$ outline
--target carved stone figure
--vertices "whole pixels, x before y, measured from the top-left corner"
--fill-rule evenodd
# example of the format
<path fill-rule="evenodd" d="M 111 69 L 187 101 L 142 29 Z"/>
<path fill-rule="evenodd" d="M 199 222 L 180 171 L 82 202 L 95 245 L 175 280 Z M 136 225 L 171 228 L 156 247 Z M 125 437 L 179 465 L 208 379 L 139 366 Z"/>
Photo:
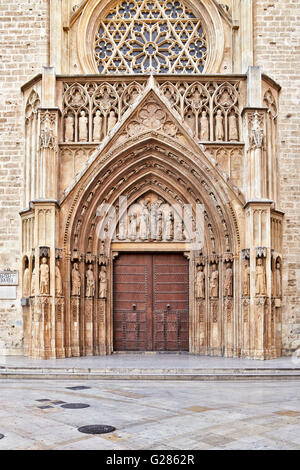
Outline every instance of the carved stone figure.
<path fill-rule="evenodd" d="M 65 141 L 68 142 L 73 142 L 74 140 L 74 117 L 72 114 L 68 114 L 65 118 Z"/>
<path fill-rule="evenodd" d="M 104 299 L 107 298 L 107 290 L 108 284 L 106 268 L 105 266 L 101 266 L 101 269 L 99 275 L 99 297 L 100 299 Z"/>
<path fill-rule="evenodd" d="M 224 139 L 224 128 L 223 121 L 224 121 L 221 110 L 219 110 L 217 111 L 216 120 L 216 125 L 215 132 L 216 140 L 219 141 L 223 141 Z"/>
<path fill-rule="evenodd" d="M 281 277 L 281 267 L 279 262 L 276 262 L 275 278 L 276 292 L 276 297 L 280 298 L 282 295 Z"/>
<path fill-rule="evenodd" d="M 136 239 L 137 232 L 136 234 L 137 228 L 137 223 L 136 214 L 131 214 L 129 217 L 129 223 L 130 221 L 129 230 L 129 238 L 132 239 Z"/>
<path fill-rule="evenodd" d="M 30 272 L 28 268 L 29 267 L 25 268 L 23 276 L 23 296 L 26 298 L 30 296 Z"/>
<path fill-rule="evenodd" d="M 224 295 L 227 296 L 232 296 L 232 277 L 233 273 L 232 269 L 230 265 L 228 265 L 228 267 L 226 269 L 224 287 Z"/>
<path fill-rule="evenodd" d="M 40 272 L 40 294 L 44 294 L 48 295 L 49 293 L 49 267 L 47 263 L 47 258 L 45 257 L 43 257 L 41 261 Z"/>
<path fill-rule="evenodd" d="M 165 218 L 165 231 L 164 236 L 166 240 L 170 240 L 172 237 L 172 225 L 173 219 L 172 212 L 169 210 L 166 215 Z"/>
<path fill-rule="evenodd" d="M 229 116 L 228 120 L 229 124 L 229 141 L 237 141 L 239 140 L 237 122 L 237 118 L 235 114 L 233 113 L 232 112 Z"/>
<path fill-rule="evenodd" d="M 114 111 L 110 111 L 107 122 L 107 134 L 110 130 L 114 129 L 113 128 L 116 124 L 118 120 L 117 117 L 116 113 Z"/>
<path fill-rule="evenodd" d="M 31 283 L 31 295 L 32 297 L 35 293 L 35 283 L 36 271 L 34 268 L 32 272 Z"/>
<path fill-rule="evenodd" d="M 80 296 L 81 288 L 81 277 L 78 266 L 78 263 L 74 263 L 74 264 L 71 275 L 72 279 L 72 288 L 71 295 Z"/>
<path fill-rule="evenodd" d="M 97 141 L 95 142 L 101 141 L 102 137 L 102 133 L 103 119 L 99 110 L 97 110 L 93 122 L 93 141 Z"/>
<path fill-rule="evenodd" d="M 266 276 L 265 269 L 263 265 L 263 262 L 261 258 L 258 258 L 256 268 L 256 282 L 255 280 L 256 295 L 266 295 Z"/>
<path fill-rule="evenodd" d="M 250 267 L 248 262 L 247 259 L 244 263 L 244 267 L 243 282 L 243 286 L 242 293 L 243 291 L 243 296 L 247 296 L 246 297 L 250 295 Z"/>
<path fill-rule="evenodd" d="M 123 240 L 127 238 L 126 227 L 126 222 L 125 217 L 122 217 L 122 218 L 119 223 L 119 232 L 118 236 L 119 240 Z"/>
<path fill-rule="evenodd" d="M 56 263 L 55 272 L 55 295 L 59 296 L 62 295 L 62 280 L 59 265 L 60 264 Z"/>
<path fill-rule="evenodd" d="M 203 266 L 199 266 L 197 273 L 196 280 L 196 298 L 205 298 L 205 277 L 204 268 Z"/>
<path fill-rule="evenodd" d="M 79 141 L 82 142 L 87 142 L 88 140 L 88 119 L 86 116 L 85 111 L 81 111 L 80 113 L 79 122 Z"/>
<path fill-rule="evenodd" d="M 93 297 L 95 293 L 95 280 L 94 275 L 91 264 L 89 264 L 88 267 L 86 274 L 86 297 Z"/>
<path fill-rule="evenodd" d="M 200 140 L 203 141 L 208 141 L 209 139 L 209 125 L 206 111 L 203 111 L 200 120 Z"/>
<path fill-rule="evenodd" d="M 195 117 L 193 113 L 191 112 L 189 112 L 185 117 L 185 121 L 187 125 L 191 128 L 193 135 L 195 135 Z"/>
<path fill-rule="evenodd" d="M 210 281 L 210 297 L 217 298 L 219 294 L 219 281 L 218 279 L 219 275 L 216 264 L 215 263 L 212 267 L 212 271 Z"/>
<path fill-rule="evenodd" d="M 141 201 L 142 210 L 140 218 L 140 220 L 139 235 L 142 240 L 147 240 L 148 238 L 149 218 L 149 212 L 146 204 L 145 201 Z"/>

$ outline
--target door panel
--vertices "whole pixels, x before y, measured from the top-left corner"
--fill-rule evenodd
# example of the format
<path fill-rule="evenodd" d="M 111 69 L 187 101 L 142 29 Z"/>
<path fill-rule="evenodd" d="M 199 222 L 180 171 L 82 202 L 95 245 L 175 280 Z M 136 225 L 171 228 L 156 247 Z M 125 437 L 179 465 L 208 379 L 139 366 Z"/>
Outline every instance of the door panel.
<path fill-rule="evenodd" d="M 122 254 L 115 260 L 114 269 L 114 351 L 184 351 L 189 349 L 188 292 L 188 284 L 189 280 L 187 259 L 181 254 L 139 254 Z"/>

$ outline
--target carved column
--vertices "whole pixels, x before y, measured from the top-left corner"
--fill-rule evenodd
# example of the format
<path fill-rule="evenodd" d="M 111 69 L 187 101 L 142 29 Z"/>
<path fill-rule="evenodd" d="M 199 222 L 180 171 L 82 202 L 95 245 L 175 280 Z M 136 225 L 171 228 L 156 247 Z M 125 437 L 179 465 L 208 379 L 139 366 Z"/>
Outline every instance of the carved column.
<path fill-rule="evenodd" d="M 251 277 L 250 266 L 250 249 L 242 249 L 241 264 L 241 284 L 242 304 L 241 327 L 241 356 L 247 358 L 251 357 L 250 348 L 251 350 L 250 343 L 250 281 Z"/>
<path fill-rule="evenodd" d="M 208 322 L 207 315 L 207 304 L 206 300 L 207 296 L 207 289 L 206 282 L 207 276 L 206 261 L 205 257 L 201 256 L 195 260 L 195 307 L 196 311 L 195 320 L 195 325 L 194 325 L 196 341 L 195 348 L 195 352 L 199 354 L 207 354 L 207 326 Z"/>
<path fill-rule="evenodd" d="M 86 264 L 85 273 L 85 303 L 84 316 L 85 334 L 84 338 L 85 342 L 85 355 L 93 355 L 93 329 L 94 307 L 94 301 L 96 289 L 96 279 L 94 269 L 95 256 L 88 254 L 85 259 Z"/>
<path fill-rule="evenodd" d="M 72 261 L 71 268 L 71 313 L 70 324 L 71 336 L 71 355 L 76 357 L 80 357 L 80 307 L 80 303 L 82 291 L 82 276 L 80 266 L 82 257 L 78 252 L 74 251 L 71 260 Z"/>
<path fill-rule="evenodd" d="M 109 286 L 108 259 L 104 256 L 100 255 L 99 258 L 99 263 L 98 290 L 97 311 L 96 322 L 97 320 L 98 343 L 98 352 L 101 356 L 107 354 L 107 336 L 108 332 L 107 315 L 108 288 Z"/>
<path fill-rule="evenodd" d="M 210 335 L 209 350 L 211 355 L 216 356 L 222 356 L 221 339 L 221 335 L 222 327 L 221 323 L 220 294 L 220 284 L 219 259 L 218 255 L 211 255 L 209 258 L 209 287 L 208 285 L 209 293 L 208 291 L 209 299 L 209 325 Z"/>
<path fill-rule="evenodd" d="M 234 335 L 233 328 L 234 318 L 233 287 L 233 257 L 232 253 L 227 253 L 223 255 L 223 268 L 224 272 L 223 279 L 224 279 L 223 286 L 223 309 L 224 317 L 223 315 L 224 335 L 224 357 L 232 357 L 234 349 Z"/>

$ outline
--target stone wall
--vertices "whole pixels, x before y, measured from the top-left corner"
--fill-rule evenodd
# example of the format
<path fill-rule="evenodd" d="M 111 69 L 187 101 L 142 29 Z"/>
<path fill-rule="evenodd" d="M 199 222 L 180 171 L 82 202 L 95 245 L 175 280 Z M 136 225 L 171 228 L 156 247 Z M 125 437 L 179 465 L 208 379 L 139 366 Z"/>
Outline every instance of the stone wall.
<path fill-rule="evenodd" d="M 283 347 L 287 353 L 300 345 L 300 193 L 300 161 L 299 157 L 300 139 L 300 47 L 299 43 L 300 35 L 300 5 L 299 0 L 281 0 L 274 2 L 263 0 L 254 0 L 254 49 L 255 65 L 262 67 L 263 71 L 280 84 L 282 88 L 280 96 L 279 133 L 279 161 L 281 178 L 280 191 L 280 209 L 285 212 L 283 250 L 284 259 L 283 286 L 283 292 L 285 296 L 283 300 Z"/>
<path fill-rule="evenodd" d="M 20 87 L 34 75 L 41 71 L 41 66 L 48 64 L 49 10 L 48 0 L 0 0 L 0 72 L 1 76 L 0 99 L 0 269 L 20 269 L 20 237 L 21 229 L 19 212 L 22 206 L 23 188 L 24 129 L 23 114 L 23 102 Z M 20 304 L 21 291 L 19 286 L 17 300 L 9 301 L 0 300 L 0 352 L 13 353 L 19 352 L 22 345 L 22 314 Z"/>

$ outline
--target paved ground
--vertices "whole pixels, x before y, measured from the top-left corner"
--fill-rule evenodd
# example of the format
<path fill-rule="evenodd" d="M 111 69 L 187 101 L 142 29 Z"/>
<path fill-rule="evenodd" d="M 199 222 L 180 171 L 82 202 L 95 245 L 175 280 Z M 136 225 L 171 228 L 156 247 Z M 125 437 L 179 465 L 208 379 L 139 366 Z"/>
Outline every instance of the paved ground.
<path fill-rule="evenodd" d="M 108 381 L 89 381 L 83 384 L 78 381 L 50 380 L 6 380 L 0 381 L 0 432 L 6 436 L 0 441 L 0 449 L 163 449 L 300 449 L 300 382 L 246 382 L 184 382 Z M 109 424 L 117 428 L 115 433 L 99 436 L 92 436 L 79 433 L 77 427 L 89 424 Z M 62 409 L 60 401 L 71 403 L 89 403 L 89 408 L 74 410 Z M 70 390 L 65 387 L 82 385 L 91 387 L 83 390 Z"/>

